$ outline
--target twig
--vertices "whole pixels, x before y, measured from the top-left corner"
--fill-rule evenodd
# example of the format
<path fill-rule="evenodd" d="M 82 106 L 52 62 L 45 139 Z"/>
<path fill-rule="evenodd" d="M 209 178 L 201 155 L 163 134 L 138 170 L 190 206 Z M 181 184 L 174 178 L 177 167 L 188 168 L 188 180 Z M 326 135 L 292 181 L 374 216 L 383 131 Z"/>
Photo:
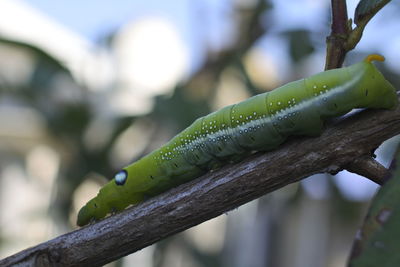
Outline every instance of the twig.
<path fill-rule="evenodd" d="M 341 67 L 343 63 L 346 53 L 345 44 L 346 44 L 349 32 L 348 22 L 346 0 L 331 0 L 332 21 L 331 28 L 331 34 L 327 38 L 327 52 L 325 70 L 337 68 Z"/>
<path fill-rule="evenodd" d="M 261 17 L 266 8 L 268 8 L 267 1 L 263 0 L 259 0 L 252 9 L 237 9 L 235 14 L 238 16 L 237 35 L 236 39 L 232 44 L 217 53 L 210 56 L 199 71 L 198 70 L 184 86 L 187 90 L 198 93 L 198 88 L 215 88 L 220 78 L 221 73 L 229 66 L 236 61 L 240 61 L 246 53 L 255 43 L 259 38 L 265 34 L 266 30 L 260 22 Z M 212 100 L 215 96 L 215 91 L 207 95 Z"/>
<path fill-rule="evenodd" d="M 397 266 L 399 262 L 399 258 L 397 253 L 393 253 L 393 249 L 399 248 L 399 238 L 398 223 L 400 219 L 400 211 L 399 207 L 400 197 L 399 193 L 400 179 L 400 151 L 398 146 L 388 172 L 387 182 L 378 191 L 373 200 L 363 223 L 354 240 L 353 245 L 347 267 L 379 266 Z"/>
<path fill-rule="evenodd" d="M 348 38 L 345 49 L 349 51 L 355 48 L 362 36 L 364 30 L 369 21 L 387 4 L 392 0 L 368 1 L 363 0 L 359 3 L 356 9 L 355 14 L 354 21 L 357 26 L 350 32 Z"/>
<path fill-rule="evenodd" d="M 389 171 L 382 165 L 370 156 L 366 155 L 363 156 L 359 158 L 358 158 L 348 165 L 346 168 L 349 171 L 360 175 L 363 176 L 380 185 L 383 185 L 386 181 L 389 175 Z"/>
<path fill-rule="evenodd" d="M 258 153 L 235 165 L 230 165 L 173 189 L 163 194 L 92 225 L 66 234 L 49 241 L 23 251 L 0 261 L 0 266 L 13 266 L 18 264 L 42 266 L 98 266 L 134 252 L 154 243 L 168 236 L 184 230 L 217 216 L 274 190 L 307 177 L 312 174 L 344 168 L 356 158 L 360 158 L 364 155 L 370 155 L 370 151 L 387 139 L 400 133 L 400 107 L 393 111 L 373 110 L 364 111 L 330 125 L 319 138 L 296 138 L 286 143 L 277 150 L 263 154 Z"/>
<path fill-rule="evenodd" d="M 387 0 L 378 1 L 374 3 L 365 1 L 360 1 L 355 11 L 354 20 L 357 26 L 352 30 L 352 21 L 348 20 L 346 2 L 345 0 L 331 0 L 332 18 L 331 33 L 327 38 L 327 50 L 325 70 L 337 68 L 342 66 L 345 56 L 348 52 L 356 47 L 362 36 L 364 30 L 369 21 L 387 4 L 391 1 Z"/>

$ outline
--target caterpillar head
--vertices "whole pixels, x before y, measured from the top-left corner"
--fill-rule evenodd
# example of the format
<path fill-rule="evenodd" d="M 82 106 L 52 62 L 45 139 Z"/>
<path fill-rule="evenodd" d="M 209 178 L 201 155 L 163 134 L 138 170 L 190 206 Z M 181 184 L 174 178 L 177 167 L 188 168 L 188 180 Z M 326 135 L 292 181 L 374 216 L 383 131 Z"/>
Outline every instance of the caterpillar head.
<path fill-rule="evenodd" d="M 127 179 L 128 175 L 127 171 L 123 170 L 115 175 L 114 179 L 104 186 L 99 192 L 97 196 L 89 201 L 85 206 L 81 208 L 78 214 L 77 221 L 77 225 L 82 226 L 94 221 L 98 220 L 106 216 L 107 214 L 118 211 L 122 209 L 128 204 L 124 203 L 123 192 L 123 186 Z"/>
<path fill-rule="evenodd" d="M 106 216 L 107 212 L 104 208 L 102 208 L 100 203 L 98 203 L 97 197 L 89 201 L 85 206 L 81 208 L 78 214 L 77 221 L 77 225 L 79 226 L 83 226 Z"/>

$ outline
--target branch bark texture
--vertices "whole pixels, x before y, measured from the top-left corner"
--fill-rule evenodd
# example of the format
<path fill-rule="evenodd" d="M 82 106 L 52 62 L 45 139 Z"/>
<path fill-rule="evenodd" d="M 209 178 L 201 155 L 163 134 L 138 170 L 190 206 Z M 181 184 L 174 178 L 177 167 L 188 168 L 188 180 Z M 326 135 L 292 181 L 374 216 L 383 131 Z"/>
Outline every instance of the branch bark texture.
<path fill-rule="evenodd" d="M 378 162 L 371 156 L 365 155 L 355 160 L 347 166 L 345 168 L 349 171 L 363 176 L 380 185 L 383 185 L 389 177 L 389 171 L 382 165 Z"/>
<path fill-rule="evenodd" d="M 344 0 L 331 0 L 332 21 L 331 26 L 331 34 L 327 38 L 327 52 L 325 70 L 337 68 L 341 67 L 344 61 L 347 52 L 345 46 L 348 36 L 350 30 L 352 29 L 348 27 L 348 21 L 346 1 Z"/>
<path fill-rule="evenodd" d="M 364 30 L 369 21 L 387 4 L 391 1 L 390 0 L 370 1 L 364 0 L 359 2 L 354 14 L 354 20 L 356 27 L 352 29 L 352 21 L 348 19 L 347 13 L 346 0 L 331 0 L 332 19 L 331 30 L 331 34 L 326 38 L 327 48 L 325 70 L 337 68 L 341 67 L 347 53 L 348 52 L 356 47 L 362 36 Z"/>
<path fill-rule="evenodd" d="M 0 266 L 14 266 L 20 264 L 24 266 L 99 266 L 146 247 L 166 237 L 184 230 L 217 216 L 272 191 L 316 173 L 337 171 L 344 168 L 356 159 L 368 154 L 385 140 L 400 133 L 400 106 L 395 110 L 390 111 L 378 110 L 367 110 L 346 118 L 331 122 L 320 137 L 312 138 L 292 138 L 277 150 L 267 153 L 258 153 L 237 164 L 231 164 L 171 190 L 154 198 L 94 224 L 66 234 L 13 255 L 0 261 Z"/>

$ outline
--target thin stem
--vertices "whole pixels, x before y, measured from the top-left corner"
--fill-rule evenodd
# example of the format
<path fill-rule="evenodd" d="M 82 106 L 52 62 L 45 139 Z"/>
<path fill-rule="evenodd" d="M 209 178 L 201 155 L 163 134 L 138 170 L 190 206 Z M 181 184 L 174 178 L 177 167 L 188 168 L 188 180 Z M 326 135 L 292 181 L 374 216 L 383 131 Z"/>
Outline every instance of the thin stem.
<path fill-rule="evenodd" d="M 346 168 L 356 158 L 361 158 L 389 138 L 400 133 L 400 107 L 393 111 L 368 110 L 346 118 L 342 121 L 330 123 L 319 138 L 296 138 L 284 144 L 278 149 L 264 154 L 260 153 L 253 155 L 242 162 L 221 168 L 171 190 L 94 224 L 66 234 L 18 253 L 0 261 L 0 266 L 26 266 L 30 264 L 37 266 L 99 266 L 141 249 L 170 235 L 184 230 L 237 207 L 251 200 L 316 173 L 327 172 L 334 167 L 338 169 Z"/>
<path fill-rule="evenodd" d="M 359 158 L 358 158 L 347 166 L 346 169 L 349 171 L 363 176 L 380 185 L 383 185 L 387 179 L 389 175 L 389 171 L 382 165 L 370 156 L 364 156 Z"/>
<path fill-rule="evenodd" d="M 325 70 L 337 68 L 341 67 L 343 63 L 346 53 L 345 44 L 346 46 L 347 38 L 349 33 L 349 29 L 347 25 L 348 22 L 346 0 L 331 0 L 332 19 L 331 28 L 331 34 L 327 38 L 327 54 L 326 61 Z"/>
<path fill-rule="evenodd" d="M 344 0 L 331 0 L 332 10 L 332 20 L 331 29 L 333 34 L 347 34 L 347 22 L 348 18 L 347 15 L 347 10 L 346 1 Z"/>

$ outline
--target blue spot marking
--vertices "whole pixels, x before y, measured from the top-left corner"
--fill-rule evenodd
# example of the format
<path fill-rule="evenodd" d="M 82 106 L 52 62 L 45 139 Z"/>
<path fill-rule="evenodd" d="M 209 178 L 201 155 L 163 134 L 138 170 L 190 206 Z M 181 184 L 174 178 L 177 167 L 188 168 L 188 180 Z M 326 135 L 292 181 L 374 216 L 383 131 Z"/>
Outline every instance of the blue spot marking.
<path fill-rule="evenodd" d="M 118 185 L 124 185 L 127 179 L 128 175 L 127 171 L 126 170 L 122 170 L 116 174 L 114 178 L 115 179 L 115 183 Z"/>

